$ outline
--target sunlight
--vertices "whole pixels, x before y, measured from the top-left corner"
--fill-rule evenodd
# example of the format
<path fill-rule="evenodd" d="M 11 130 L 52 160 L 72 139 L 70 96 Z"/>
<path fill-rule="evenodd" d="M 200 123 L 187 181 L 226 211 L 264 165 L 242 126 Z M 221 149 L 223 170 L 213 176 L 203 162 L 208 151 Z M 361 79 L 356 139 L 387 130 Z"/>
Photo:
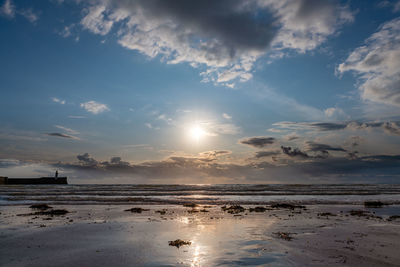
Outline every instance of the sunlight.
<path fill-rule="evenodd" d="M 189 132 L 191 138 L 197 142 L 198 142 L 206 136 L 206 131 L 199 126 L 197 125 L 191 128 Z"/>

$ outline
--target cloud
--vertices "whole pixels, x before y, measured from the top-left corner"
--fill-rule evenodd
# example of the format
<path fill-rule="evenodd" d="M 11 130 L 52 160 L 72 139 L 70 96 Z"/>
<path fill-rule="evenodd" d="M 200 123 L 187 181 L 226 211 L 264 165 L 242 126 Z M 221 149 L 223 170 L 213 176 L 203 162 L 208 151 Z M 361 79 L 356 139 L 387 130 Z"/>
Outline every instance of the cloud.
<path fill-rule="evenodd" d="M 9 168 L 11 167 L 18 166 L 20 165 L 20 161 L 15 159 L 0 159 L 0 168 Z"/>
<path fill-rule="evenodd" d="M 80 23 L 84 28 L 89 30 L 96 34 L 105 35 L 109 32 L 114 22 L 113 20 L 106 20 L 104 14 L 106 10 L 106 6 L 102 5 L 98 5 L 96 6 L 92 6 L 86 9 L 86 16 L 82 19 Z"/>
<path fill-rule="evenodd" d="M 348 7 L 340 5 L 339 1 L 291 0 L 250 1 L 236 0 L 221 0 L 217 1 L 209 0 L 198 1 L 170 0 L 96 0 L 84 9 L 84 16 L 80 23 L 84 29 L 103 36 L 109 34 L 113 27 L 118 27 L 117 34 L 119 44 L 127 49 L 134 50 L 153 58 L 158 57 L 169 64 L 188 63 L 193 67 L 202 69 L 201 74 L 203 81 L 223 84 L 230 87 L 234 87 L 236 82 L 244 82 L 252 78 L 253 65 L 258 59 L 267 54 L 271 49 L 279 51 L 288 49 L 303 53 L 316 48 L 330 36 L 335 34 L 342 25 L 353 20 L 353 16 Z"/>
<path fill-rule="evenodd" d="M 278 23 L 281 23 L 281 28 L 273 41 L 272 46 L 277 49 L 293 49 L 301 53 L 314 49 L 322 43 L 326 41 L 328 37 L 336 33 L 341 26 L 354 21 L 354 15 L 347 6 L 338 5 L 336 1 L 303 0 L 299 1 L 292 1 L 288 0 L 284 1 L 259 1 L 265 5 L 270 5 L 279 18 Z"/>
<path fill-rule="evenodd" d="M 67 103 L 66 102 L 65 100 L 58 99 L 60 98 L 53 97 L 51 98 L 53 102 L 58 103 L 63 105 Z"/>
<path fill-rule="evenodd" d="M 199 153 L 199 156 L 207 159 L 208 160 L 212 161 L 217 159 L 217 157 L 218 157 L 231 154 L 233 152 L 226 150 L 213 150 L 211 151 L 207 151 Z"/>
<path fill-rule="evenodd" d="M 290 147 L 281 146 L 282 153 L 290 157 L 308 158 L 311 157 L 306 153 L 301 151 L 300 149 L 296 148 L 293 149 Z"/>
<path fill-rule="evenodd" d="M 259 151 L 255 152 L 255 158 L 259 159 L 260 158 L 275 156 L 281 154 L 280 151 Z"/>
<path fill-rule="evenodd" d="M 70 115 L 69 114 L 68 118 L 77 119 L 83 119 L 87 117 L 84 116 Z"/>
<path fill-rule="evenodd" d="M 93 166 L 97 165 L 98 161 L 97 161 L 91 157 L 90 156 L 88 153 L 85 153 L 81 155 L 77 155 L 77 159 L 79 160 L 79 163 L 85 166 Z"/>
<path fill-rule="evenodd" d="M 396 135 L 400 136 L 400 125 L 398 123 L 392 122 L 386 122 L 382 124 L 382 126 L 384 130 L 384 132 L 390 135 Z"/>
<path fill-rule="evenodd" d="M 230 114 L 224 113 L 223 112 L 222 117 L 228 120 L 231 120 L 232 118 L 232 116 L 228 115 Z"/>
<path fill-rule="evenodd" d="M 35 13 L 31 8 L 25 9 L 17 9 L 12 0 L 5 0 L 3 4 L 0 8 L 0 15 L 6 17 L 10 18 L 14 18 L 16 14 L 18 14 L 24 17 L 29 21 L 34 24 L 39 18 L 38 14 Z"/>
<path fill-rule="evenodd" d="M 336 107 L 332 107 L 324 110 L 324 112 L 327 118 L 328 118 L 331 120 L 338 120 L 349 119 L 349 116 L 340 108 Z"/>
<path fill-rule="evenodd" d="M 79 132 L 70 128 L 65 127 L 60 125 L 55 125 L 53 126 L 59 129 L 63 130 L 70 134 L 75 135 L 79 134 Z"/>
<path fill-rule="evenodd" d="M 314 130 L 324 131 L 341 130 L 346 128 L 348 124 L 344 123 L 340 123 L 322 122 L 310 122 L 312 123 L 304 122 L 289 122 L 285 121 L 283 122 L 278 122 L 273 124 L 273 126 L 275 126 L 279 128 L 291 130 L 311 130 L 316 129 Z"/>
<path fill-rule="evenodd" d="M 373 155 L 353 158 L 343 157 L 331 157 L 327 158 L 317 157 L 310 157 L 300 150 L 284 147 L 283 151 L 290 157 L 308 159 L 304 160 L 288 161 L 283 165 L 280 161 L 277 165 L 272 162 L 260 161 L 262 157 L 243 164 L 224 162 L 214 159 L 210 160 L 207 156 L 174 156 L 158 161 L 150 161 L 139 163 L 131 163 L 124 161 L 119 157 L 113 157 L 108 161 L 98 161 L 86 153 L 77 156 L 79 162 L 65 163 L 60 162 L 51 165 L 65 171 L 75 171 L 80 180 L 94 177 L 98 181 L 105 176 L 111 183 L 115 178 L 109 177 L 126 177 L 125 183 L 133 183 L 141 181 L 164 183 L 173 181 L 199 183 L 207 181 L 219 181 L 239 183 L 282 181 L 291 183 L 308 182 L 364 182 L 368 181 L 381 182 L 396 182 L 399 177 L 400 165 L 400 155 Z"/>
<path fill-rule="evenodd" d="M 35 23 L 39 18 L 38 14 L 34 13 L 32 9 L 30 8 L 28 9 L 24 9 L 17 12 L 24 17 L 29 21 L 32 23 Z"/>
<path fill-rule="evenodd" d="M 340 122 L 336 123 L 328 122 L 280 122 L 272 124 L 277 127 L 282 129 L 295 130 L 308 130 L 327 131 L 350 130 L 363 130 L 382 129 L 386 134 L 395 135 L 400 135 L 400 123 L 397 121 L 388 121 L 384 122 L 378 121 L 365 122 L 351 121 L 346 122 Z M 275 129 L 279 131 L 281 129 Z"/>
<path fill-rule="evenodd" d="M 0 9 L 0 14 L 7 17 L 12 18 L 16 17 L 15 16 L 15 6 L 11 0 L 5 0 L 3 4 Z"/>
<path fill-rule="evenodd" d="M 79 138 L 74 136 L 61 133 L 56 133 L 56 132 L 54 133 L 46 133 L 46 135 L 56 137 L 66 138 L 69 139 L 80 140 Z"/>
<path fill-rule="evenodd" d="M 239 140 L 239 143 L 247 145 L 258 148 L 262 148 L 272 144 L 275 143 L 276 139 L 272 137 L 249 137 L 251 138 L 246 138 Z"/>
<path fill-rule="evenodd" d="M 383 24 L 377 31 L 366 40 L 364 44 L 353 51 L 345 61 L 336 68 L 340 74 L 348 71 L 354 71 L 358 76 L 361 82 L 359 88 L 363 99 L 375 102 L 393 105 L 400 106 L 400 17 Z"/>
<path fill-rule="evenodd" d="M 325 144 L 317 143 L 311 141 L 307 141 L 306 144 L 305 148 L 307 151 L 318 152 L 336 151 L 346 152 L 346 150 L 340 147 L 333 147 L 329 145 Z"/>
<path fill-rule="evenodd" d="M 93 114 L 98 114 L 103 112 L 108 111 L 110 110 L 108 106 L 105 104 L 100 103 L 95 101 L 87 101 L 89 102 L 82 103 L 79 105 L 87 111 Z"/>

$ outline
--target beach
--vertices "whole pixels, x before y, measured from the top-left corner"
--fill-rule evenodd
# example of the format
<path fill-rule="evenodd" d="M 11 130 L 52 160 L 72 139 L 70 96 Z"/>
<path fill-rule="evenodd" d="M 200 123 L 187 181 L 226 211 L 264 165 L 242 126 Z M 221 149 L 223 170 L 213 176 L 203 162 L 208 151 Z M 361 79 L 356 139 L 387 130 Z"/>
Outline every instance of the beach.
<path fill-rule="evenodd" d="M 157 205 L 153 204 L 141 205 L 55 205 L 43 210 L 30 208 L 29 205 L 9 205 L 0 207 L 0 266 L 6 266 L 400 266 L 400 220 L 389 216 L 400 215 L 400 208 L 397 204 L 376 208 L 366 208 L 362 205 L 284 205 L 277 205 L 189 205 Z M 180 246 L 172 246 L 168 243 L 179 239 L 190 243 Z M 64 210 L 69 213 L 55 215 L 44 211 Z"/>

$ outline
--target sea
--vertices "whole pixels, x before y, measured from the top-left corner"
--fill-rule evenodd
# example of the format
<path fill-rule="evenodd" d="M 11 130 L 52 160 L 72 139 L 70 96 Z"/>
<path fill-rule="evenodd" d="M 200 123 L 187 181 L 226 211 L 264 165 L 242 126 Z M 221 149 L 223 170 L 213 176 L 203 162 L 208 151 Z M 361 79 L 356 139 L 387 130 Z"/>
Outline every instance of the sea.
<path fill-rule="evenodd" d="M 0 185 L 0 205 L 22 205 L 38 203 L 78 205 L 107 204 L 147 204 L 168 205 L 192 203 L 214 205 L 234 204 L 265 205 L 283 202 L 287 203 L 308 205 L 317 204 L 343 204 L 356 205 L 361 204 L 365 201 L 381 201 L 387 204 L 400 205 L 400 185 L 396 184 L 275 184 L 220 184 L 216 185 L 202 184 L 179 184 L 161 185 L 139 184 L 121 185 L 72 184 L 68 185 Z"/>

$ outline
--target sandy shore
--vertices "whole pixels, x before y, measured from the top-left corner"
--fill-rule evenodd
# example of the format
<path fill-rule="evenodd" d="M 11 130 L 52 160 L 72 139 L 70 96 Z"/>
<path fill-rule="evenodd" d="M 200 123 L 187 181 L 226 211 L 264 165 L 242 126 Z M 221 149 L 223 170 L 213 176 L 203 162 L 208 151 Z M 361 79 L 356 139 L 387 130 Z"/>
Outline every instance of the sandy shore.
<path fill-rule="evenodd" d="M 389 216 L 395 213 L 399 214 L 400 208 L 395 206 L 371 210 L 371 213 L 363 214 L 358 213 L 351 215 L 351 210 L 364 210 L 363 206 L 340 206 L 318 205 L 307 206 L 306 209 L 268 208 L 261 212 L 251 212 L 247 209 L 255 206 L 244 206 L 245 211 L 234 210 L 232 214 L 218 206 L 189 208 L 181 206 L 153 205 L 142 206 L 102 205 L 92 205 L 72 206 L 53 206 L 53 209 L 66 209 L 70 213 L 55 216 L 31 214 L 38 211 L 25 206 L 0 206 L 0 266 L 236 266 L 240 265 L 255 266 L 400 266 L 400 219 L 388 220 Z M 192 242 L 180 248 L 169 246 L 168 242 L 178 239 Z M 133 207 L 148 209 L 139 213 L 123 211 Z"/>

